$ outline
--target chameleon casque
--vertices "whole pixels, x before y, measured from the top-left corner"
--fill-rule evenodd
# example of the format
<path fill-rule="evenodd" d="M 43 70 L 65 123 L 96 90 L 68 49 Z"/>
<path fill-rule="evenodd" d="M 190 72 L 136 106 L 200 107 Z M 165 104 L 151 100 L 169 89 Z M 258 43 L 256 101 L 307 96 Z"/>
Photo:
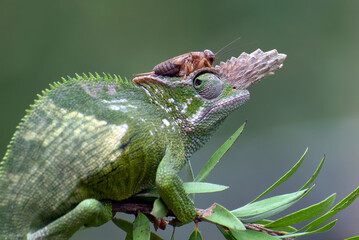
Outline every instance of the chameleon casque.
<path fill-rule="evenodd" d="M 19 125 L 0 164 L 0 239 L 67 239 L 81 227 L 99 226 L 112 219 L 112 200 L 121 200 L 126 199 L 147 188 L 156 186 L 162 199 L 167 206 L 182 223 L 188 223 L 195 218 L 196 212 L 193 203 L 185 192 L 178 174 L 193 153 L 201 147 L 229 114 L 250 98 L 246 88 L 281 68 L 286 55 L 277 53 L 276 49 L 264 53 L 259 49 L 250 54 L 243 53 L 237 58 L 233 57 L 226 62 L 222 62 L 214 68 L 200 68 L 184 78 L 149 75 L 137 77 L 130 81 L 116 77 L 93 75 L 64 79 L 64 83 L 55 83 L 37 99 Z"/>

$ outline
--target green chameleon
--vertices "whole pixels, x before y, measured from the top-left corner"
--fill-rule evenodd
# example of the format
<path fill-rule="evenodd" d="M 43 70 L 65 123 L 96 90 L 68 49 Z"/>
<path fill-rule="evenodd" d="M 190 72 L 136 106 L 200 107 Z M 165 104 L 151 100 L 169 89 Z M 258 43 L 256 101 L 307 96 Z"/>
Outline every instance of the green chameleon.
<path fill-rule="evenodd" d="M 249 98 L 248 86 L 281 68 L 286 56 L 274 50 L 263 52 L 259 49 L 250 54 L 243 53 L 237 58 L 233 58 L 213 68 L 202 68 L 188 75 L 185 79 L 153 75 L 135 77 L 132 82 L 118 77 L 92 75 L 66 79 L 63 83 L 55 83 L 37 99 L 19 125 L 0 164 L 0 239 L 68 239 L 81 227 L 100 226 L 113 218 L 111 201 L 127 199 L 142 190 L 155 186 L 165 204 L 183 224 L 192 221 L 196 215 L 194 204 L 186 194 L 178 174 L 193 153 L 205 143 L 223 120 Z"/>

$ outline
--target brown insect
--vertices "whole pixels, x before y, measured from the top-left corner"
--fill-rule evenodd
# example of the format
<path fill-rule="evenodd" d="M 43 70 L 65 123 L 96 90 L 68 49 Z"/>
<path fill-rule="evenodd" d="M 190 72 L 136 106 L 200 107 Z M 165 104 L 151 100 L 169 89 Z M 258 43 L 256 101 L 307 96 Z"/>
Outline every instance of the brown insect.
<path fill-rule="evenodd" d="M 181 77 L 185 78 L 188 75 L 196 70 L 206 67 L 211 67 L 216 58 L 216 55 L 224 49 L 239 39 L 237 38 L 222 48 L 215 54 L 210 50 L 207 49 L 202 52 L 191 52 L 180 55 L 172 58 L 160 63 L 153 68 L 153 71 L 145 73 L 135 74 L 138 75 L 146 75 L 155 74 L 161 76 L 177 77 Z"/>
<path fill-rule="evenodd" d="M 198 69 L 205 67 L 211 67 L 215 59 L 215 54 L 210 50 L 205 50 L 202 52 L 191 52 L 180 55 L 172 58 L 160 63 L 153 68 L 153 71 L 146 73 L 135 74 L 138 75 L 145 75 L 154 74 L 163 76 L 176 77 L 185 77 L 189 74 Z"/>

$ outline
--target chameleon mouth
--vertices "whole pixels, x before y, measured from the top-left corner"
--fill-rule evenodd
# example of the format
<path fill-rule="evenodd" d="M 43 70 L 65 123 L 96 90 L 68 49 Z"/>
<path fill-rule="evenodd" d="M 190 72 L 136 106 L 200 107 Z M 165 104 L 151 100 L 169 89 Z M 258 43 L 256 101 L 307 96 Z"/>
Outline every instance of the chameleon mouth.
<path fill-rule="evenodd" d="M 221 119 L 226 117 L 228 115 L 234 110 L 236 109 L 249 99 L 250 95 L 249 91 L 244 89 L 245 90 L 235 90 L 235 93 L 231 96 L 215 102 L 212 106 L 209 106 L 204 109 L 200 110 L 198 113 L 191 117 L 192 118 L 187 119 L 191 126 L 192 125 L 196 125 L 204 119 L 205 119 L 209 118 L 210 122 L 216 122 Z M 240 91 L 239 93 L 236 91 Z"/>

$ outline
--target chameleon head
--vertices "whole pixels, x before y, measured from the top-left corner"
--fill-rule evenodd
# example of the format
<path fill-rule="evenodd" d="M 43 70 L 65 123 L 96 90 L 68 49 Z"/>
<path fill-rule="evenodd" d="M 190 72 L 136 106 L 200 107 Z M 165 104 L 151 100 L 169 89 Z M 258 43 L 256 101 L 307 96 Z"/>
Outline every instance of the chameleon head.
<path fill-rule="evenodd" d="M 258 82 L 265 76 L 274 74 L 275 71 L 281 68 L 286 56 L 285 54 L 280 54 L 275 50 L 264 52 L 259 49 L 250 54 L 243 53 L 237 58 L 233 57 L 226 62 L 222 62 L 213 68 L 201 68 L 188 75 L 185 79 L 179 78 L 164 77 L 151 75 L 138 77 L 132 80 L 145 88 L 150 96 L 156 98 L 155 104 L 162 102 L 162 108 L 167 112 L 182 120 L 180 124 L 190 140 L 190 151 L 195 151 L 208 139 L 213 132 L 228 115 L 249 99 L 250 94 L 246 88 L 253 84 Z M 162 101 L 166 94 L 171 96 L 170 101 Z M 205 50 L 204 53 L 213 54 L 210 50 Z"/>
<path fill-rule="evenodd" d="M 188 77 L 192 80 L 192 85 L 195 92 L 194 99 L 191 103 L 192 106 L 188 107 L 193 110 L 188 112 L 194 113 L 188 115 L 186 119 L 186 125 L 185 129 L 187 133 L 194 132 L 211 132 L 210 130 L 216 126 L 218 122 L 227 117 L 233 110 L 237 108 L 249 99 L 249 92 L 245 89 L 234 89 L 232 85 L 219 75 L 218 71 L 207 68 L 203 68 L 203 69 L 196 71 L 193 75 Z"/>
<path fill-rule="evenodd" d="M 243 53 L 237 58 L 233 57 L 226 62 L 222 62 L 213 69 L 207 68 L 203 68 L 196 71 L 187 77 L 193 80 L 193 87 L 202 99 L 203 103 L 196 113 L 188 117 L 188 130 L 192 130 L 196 129 L 205 132 L 217 125 L 216 123 L 222 120 L 230 114 L 234 110 L 248 100 L 250 95 L 246 88 L 253 84 L 258 82 L 266 76 L 273 75 L 275 71 L 281 68 L 286 57 L 286 54 L 280 54 L 275 50 L 264 52 L 259 49 L 250 54 Z"/>

